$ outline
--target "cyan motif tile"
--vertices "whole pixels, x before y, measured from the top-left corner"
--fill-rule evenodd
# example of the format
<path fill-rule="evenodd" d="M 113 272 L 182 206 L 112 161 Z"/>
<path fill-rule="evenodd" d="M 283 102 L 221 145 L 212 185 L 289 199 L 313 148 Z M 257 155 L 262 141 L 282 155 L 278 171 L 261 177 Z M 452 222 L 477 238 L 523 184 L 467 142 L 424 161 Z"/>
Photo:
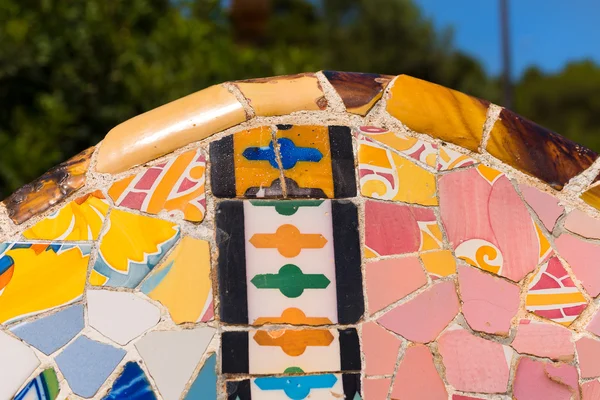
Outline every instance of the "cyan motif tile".
<path fill-rule="evenodd" d="M 171 158 L 163 163 L 153 166 L 138 174 L 130 176 L 113 184 L 108 191 L 108 195 L 112 198 L 116 205 L 145 212 L 151 214 L 157 214 L 165 209 L 170 215 L 180 215 L 186 220 L 196 222 L 202 221 L 206 212 L 205 182 L 206 160 L 199 149 L 186 152 L 176 157 Z"/>
<path fill-rule="evenodd" d="M 100 238 L 98 255 L 90 277 L 90 283 L 95 286 L 101 286 L 135 288 L 160 261 L 162 257 L 166 254 L 179 238 L 180 232 L 179 226 L 173 223 L 156 218 L 131 213 L 116 209 L 111 212 L 109 219 L 109 230 Z"/>
<path fill-rule="evenodd" d="M 185 400 L 193 400 L 206 398 L 207 399 L 217 399 L 217 389 L 216 360 L 216 355 L 214 352 L 205 362 L 198 375 L 194 380 L 185 397 Z"/>
<path fill-rule="evenodd" d="M 258 375 L 285 374 L 295 375 L 304 373 L 323 372 L 351 372 L 360 371 L 361 367 L 360 348 L 357 331 L 352 328 L 347 329 L 311 329 L 258 330 L 230 332 L 223 332 L 221 348 L 222 354 L 222 374 L 254 374 Z"/>
<path fill-rule="evenodd" d="M 15 326 L 10 329 L 13 334 L 44 353 L 44 354 L 49 355 L 61 348 L 76 336 L 84 327 L 84 305 L 78 304 L 66 308 L 56 313 L 28 322 L 24 322 Z"/>
<path fill-rule="evenodd" d="M 218 204 L 216 213 L 217 241 L 219 248 L 218 270 L 221 300 L 220 305 L 221 320 L 226 323 L 260 325 L 268 323 L 307 325 L 348 324 L 355 323 L 363 316 L 364 308 L 358 228 L 358 217 L 355 204 L 345 201 L 316 200 L 294 201 L 250 201 L 225 201 Z"/>
<path fill-rule="evenodd" d="M 0 243 L 0 323 L 13 321 L 73 302 L 82 296 L 84 289 L 91 245 L 85 244 L 78 244 L 13 242 L 9 243 Z M 32 293 L 38 294 L 33 297 Z"/>
<path fill-rule="evenodd" d="M 26 385 L 14 398 L 14 400 L 55 400 L 59 394 L 60 388 L 56 373 L 53 368 L 48 368 L 41 373 Z"/>
<path fill-rule="evenodd" d="M 315 400 L 329 400 L 337 399 L 360 400 L 360 374 L 341 374 L 326 374 L 303 376 L 281 377 L 261 377 L 238 381 L 227 381 L 227 399 L 252 400 L 268 400 L 302 400 L 306 399 Z"/>
<path fill-rule="evenodd" d="M 108 395 L 104 397 L 104 400 L 155 400 L 156 397 L 144 372 L 137 362 L 131 361 L 126 363 L 122 372 L 115 381 Z"/>
<path fill-rule="evenodd" d="M 125 350 L 92 340 L 86 336 L 79 336 L 75 341 L 68 345 L 55 359 L 60 370 L 67 381 L 74 394 L 87 398 L 94 396 L 126 354 Z"/>
<path fill-rule="evenodd" d="M 256 198 L 265 198 L 283 197 L 280 170 L 271 129 L 268 125 L 235 133 L 210 144 L 211 176 L 211 188 L 214 196 L 224 198 L 243 197 Z"/>

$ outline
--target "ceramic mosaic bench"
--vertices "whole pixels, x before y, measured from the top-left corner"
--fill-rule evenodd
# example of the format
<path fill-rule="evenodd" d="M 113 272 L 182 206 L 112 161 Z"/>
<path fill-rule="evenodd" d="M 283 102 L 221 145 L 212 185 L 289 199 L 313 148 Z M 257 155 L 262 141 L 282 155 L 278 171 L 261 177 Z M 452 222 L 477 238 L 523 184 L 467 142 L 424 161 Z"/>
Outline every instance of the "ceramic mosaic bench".
<path fill-rule="evenodd" d="M 600 318 L 596 298 L 600 293 L 599 155 L 489 102 L 413 78 L 325 71 L 320 73 L 227 83 L 214 86 L 134 118 L 114 128 L 101 143 L 66 161 L 3 201 L 0 214 L 0 399 L 203 399 L 258 400 L 511 399 L 523 400 L 600 399 Z"/>

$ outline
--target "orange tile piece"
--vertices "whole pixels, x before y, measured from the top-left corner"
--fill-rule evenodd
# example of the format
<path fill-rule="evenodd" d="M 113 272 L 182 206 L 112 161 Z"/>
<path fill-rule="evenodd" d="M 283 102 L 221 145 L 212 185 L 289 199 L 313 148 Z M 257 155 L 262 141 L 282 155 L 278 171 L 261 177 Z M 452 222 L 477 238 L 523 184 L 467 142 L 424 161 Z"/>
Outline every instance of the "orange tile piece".
<path fill-rule="evenodd" d="M 254 325 L 263 325 L 267 323 L 280 324 L 309 325 L 323 325 L 332 324 L 332 322 L 329 318 L 323 317 L 307 317 L 303 311 L 297 308 L 291 307 L 293 308 L 288 308 L 282 312 L 281 317 L 260 317 L 255 320 Z"/>
<path fill-rule="evenodd" d="M 428 273 L 432 275 L 434 279 L 448 276 L 456 273 L 456 261 L 451 251 L 449 250 L 442 250 L 438 251 L 420 254 L 420 257 L 423 262 L 424 266 Z"/>
<path fill-rule="evenodd" d="M 600 210 L 600 185 L 597 185 L 590 188 L 584 192 L 580 195 L 580 198 L 589 205 L 595 208 Z"/>
<path fill-rule="evenodd" d="M 274 234 L 254 234 L 249 240 L 252 245 L 258 248 L 277 248 L 280 254 L 287 258 L 295 257 L 300 254 L 301 250 L 306 248 L 315 249 L 323 248 L 328 241 L 320 234 L 302 234 L 295 225 L 286 224 L 279 227 Z"/>
<path fill-rule="evenodd" d="M 329 330 L 316 330 L 292 330 L 270 331 L 259 331 L 254 335 L 254 339 L 260 346 L 279 346 L 284 352 L 290 356 L 298 356 L 303 354 L 308 346 L 329 346 L 335 338 Z"/>
<path fill-rule="evenodd" d="M 324 110 L 328 104 L 316 75 L 311 73 L 302 74 L 267 78 L 255 79 L 234 82 L 248 101 L 258 116 L 268 116 L 285 115 L 297 111 Z"/>
<path fill-rule="evenodd" d="M 390 91 L 390 97 L 387 103 L 387 112 L 413 130 L 422 133 L 447 141 L 476 152 L 482 139 L 483 128 L 489 103 L 454 90 L 405 75 L 400 75 L 394 83 Z"/>
<path fill-rule="evenodd" d="M 241 103 L 223 86 L 215 85 L 177 100 L 135 117 L 119 125 L 111 130 L 104 139 L 98 153 L 96 171 L 106 173 L 117 173 L 122 172 L 134 166 L 142 164 L 168 153 L 195 141 L 203 139 L 215 133 L 236 125 L 246 120 L 246 114 Z"/>

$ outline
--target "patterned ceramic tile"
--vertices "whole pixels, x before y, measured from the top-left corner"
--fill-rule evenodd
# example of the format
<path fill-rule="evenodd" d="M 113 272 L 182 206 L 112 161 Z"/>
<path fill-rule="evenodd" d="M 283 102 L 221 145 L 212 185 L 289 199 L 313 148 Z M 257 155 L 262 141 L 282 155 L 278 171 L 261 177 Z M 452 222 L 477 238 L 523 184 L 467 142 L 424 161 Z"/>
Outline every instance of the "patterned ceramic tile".
<path fill-rule="evenodd" d="M 436 217 L 432 209 L 409 206 L 385 202 L 372 201 L 368 200 L 365 204 L 364 214 L 365 222 L 365 254 L 367 258 L 391 255 L 396 255 L 428 250 L 440 249 L 442 245 L 442 233 L 437 224 Z"/>
<path fill-rule="evenodd" d="M 368 262 L 365 267 L 365 283 L 367 292 L 368 308 L 369 313 L 372 314 L 405 297 L 419 288 L 427 284 L 427 277 L 417 257 L 406 257 L 404 258 L 397 258 L 380 260 Z"/>
<path fill-rule="evenodd" d="M 33 182 L 20 188 L 13 194 L 3 201 L 9 216 L 15 223 L 20 224 L 35 216 L 47 210 L 79 189 L 85 184 L 85 175 L 89 166 L 94 149 L 93 147 L 82 152 L 74 157 L 50 170 Z"/>
<path fill-rule="evenodd" d="M 564 213 L 564 207 L 560 204 L 558 199 L 553 196 L 538 189 L 527 185 L 519 185 L 519 188 L 525 200 L 537 215 L 541 221 L 551 233 L 558 219 Z"/>
<path fill-rule="evenodd" d="M 9 321 L 13 321 L 75 301 L 83 294 L 87 271 L 88 260 L 91 246 L 54 243 L 37 243 L 16 242 L 12 243 L 0 243 L 0 323 Z M 32 291 L 39 294 L 35 296 L 31 296 Z"/>
<path fill-rule="evenodd" d="M 115 381 L 108 395 L 102 400 L 155 400 L 156 397 L 144 372 L 137 362 L 131 361 L 126 363 L 123 370 L 119 376 Z"/>
<path fill-rule="evenodd" d="M 575 353 L 575 349 L 572 337 L 572 331 L 559 325 L 522 319 L 519 323 L 516 336 L 511 345 L 519 353 L 554 359 L 556 360 L 570 362 L 573 358 Z"/>
<path fill-rule="evenodd" d="M 154 218 L 114 209 L 109 216 L 109 229 L 100 240 L 98 255 L 90 277 L 91 284 L 95 286 L 104 286 L 133 288 L 137 286 L 176 242 L 179 237 L 180 231 L 178 226 L 170 222 Z"/>
<path fill-rule="evenodd" d="M 375 103 L 381 98 L 386 87 L 393 78 L 393 76 L 376 74 L 329 71 L 322 72 L 341 98 L 348 112 L 364 116 L 368 113 Z"/>
<path fill-rule="evenodd" d="M 558 252 L 567 262 L 575 275 L 590 296 L 595 297 L 600 294 L 600 275 L 595 264 L 590 262 L 590 260 L 596 260 L 600 258 L 600 245 L 583 240 L 573 235 L 567 234 L 561 234 L 555 241 Z"/>
<path fill-rule="evenodd" d="M 447 250 L 439 250 L 420 254 L 419 256 L 426 270 L 432 279 L 437 279 L 455 274 L 457 266 L 456 260 L 451 251 Z"/>
<path fill-rule="evenodd" d="M 111 130 L 104 139 L 98 152 L 96 168 L 98 172 L 110 173 L 114 174 L 125 171 L 134 166 L 142 164 L 171 152 L 190 143 L 203 139 L 215 133 L 233 126 L 245 121 L 247 117 L 242 105 L 230 91 L 221 85 L 216 85 L 179 99 L 148 112 L 137 116 L 119 125 Z"/>
<path fill-rule="evenodd" d="M 325 400 L 341 398 L 356 400 L 360 400 L 360 376 L 356 374 L 325 374 L 319 375 L 284 377 L 262 377 L 239 381 L 227 381 L 227 391 L 228 399 L 250 400 L 255 399 L 263 399 L 284 400 L 288 399 L 301 400 L 307 399 L 316 400 Z"/>
<path fill-rule="evenodd" d="M 441 171 L 451 170 L 457 168 L 465 167 L 476 164 L 477 162 L 476 160 L 466 155 L 453 150 L 447 147 L 442 146 L 439 151 L 439 157 L 438 162 L 437 169 Z"/>
<path fill-rule="evenodd" d="M 358 157 L 361 195 L 379 199 L 407 202 L 425 205 L 437 205 L 435 175 L 422 167 L 378 145 L 373 140 L 360 136 L 359 141 Z"/>
<path fill-rule="evenodd" d="M 364 371 L 367 376 L 392 376 L 394 371 L 400 347 L 402 343 L 400 339 L 395 336 L 390 332 L 374 322 L 369 322 L 362 325 L 362 335 L 361 340 L 363 353 L 365 362 Z"/>
<path fill-rule="evenodd" d="M 489 103 L 453 90 L 421 80 L 404 75 L 400 75 L 393 84 L 387 104 L 387 110 L 391 115 L 416 132 L 423 133 L 458 145 L 470 150 L 477 152 L 482 138 L 484 124 Z"/>
<path fill-rule="evenodd" d="M 189 322 L 206 322 L 212 319 L 214 315 L 212 289 L 212 283 L 210 273 L 210 251 L 208 242 L 185 236 L 177 245 L 167 259 L 158 267 L 153 270 L 141 286 L 141 291 L 153 299 L 161 302 L 168 310 L 174 322 L 178 324 Z"/>
<path fill-rule="evenodd" d="M 360 351 L 358 335 L 354 328 L 336 330 L 332 329 L 315 329 L 295 330 L 285 329 L 273 331 L 261 330 L 230 332 L 222 332 L 222 373 L 227 374 L 293 374 L 319 372 L 333 372 L 337 371 L 348 372 L 361 371 Z"/>
<path fill-rule="evenodd" d="M 364 307 L 363 303 L 358 230 L 358 220 L 356 206 L 350 202 L 322 200 L 277 202 L 261 201 L 226 201 L 219 204 L 216 211 L 217 241 L 219 248 L 219 280 L 221 299 L 220 317 L 223 322 L 245 324 L 285 323 L 307 325 L 318 325 L 334 323 L 354 323 L 362 316 Z"/>
<path fill-rule="evenodd" d="M 413 342 L 427 343 L 434 340 L 459 312 L 459 302 L 454 283 L 450 281 L 435 284 L 411 299 L 393 308 L 377 320 L 379 324 Z M 423 315 L 428 315 L 427 319 L 423 320 Z"/>
<path fill-rule="evenodd" d="M 598 158 L 598 154 L 517 115 L 507 109 L 503 109 L 490 134 L 486 150 L 491 154 L 505 163 L 542 180 L 559 191 L 572 178 L 587 169 Z"/>
<path fill-rule="evenodd" d="M 14 400 L 55 400 L 60 392 L 59 384 L 56 373 L 53 368 L 48 368 L 41 373 L 27 384 L 14 398 Z"/>
<path fill-rule="evenodd" d="M 557 257 L 552 257 L 547 263 L 543 264 L 529 284 L 526 300 L 526 306 L 527 310 L 540 316 L 554 321 L 567 326 L 571 324 L 577 317 L 587 306 L 587 300 L 575 285 L 562 264 Z"/>
<path fill-rule="evenodd" d="M 7 334 L 0 331 L 0 366 L 0 398 L 9 400 L 31 375 L 40 363 L 33 350 L 23 343 Z"/>
<path fill-rule="evenodd" d="M 584 337 L 583 337 L 576 341 L 577 356 L 581 373 L 581 378 L 585 379 L 590 378 L 595 378 L 600 376 L 600 365 L 598 361 L 600 358 L 600 340 Z"/>
<path fill-rule="evenodd" d="M 447 380 L 455 389 L 469 392 L 492 393 L 504 393 L 507 389 L 510 371 L 512 352 L 508 346 L 475 336 L 466 330 L 455 326 L 443 333 L 438 340 L 438 348 L 446 373 Z"/>
<path fill-rule="evenodd" d="M 534 400 L 539 399 L 562 400 L 569 400 L 579 398 L 578 381 L 578 375 L 577 370 L 574 366 L 562 363 L 556 364 L 546 361 L 527 358 L 521 358 L 517 365 L 513 388 L 513 397 L 518 400 Z"/>
<path fill-rule="evenodd" d="M 330 126 L 278 125 L 276 135 L 277 143 L 286 187 L 287 197 L 295 198 L 302 197 L 337 198 L 352 197 L 356 195 L 356 183 L 354 169 L 354 158 L 350 128 L 341 126 Z"/>
<path fill-rule="evenodd" d="M 210 144 L 211 176 L 212 195 L 223 198 L 232 197 L 247 197 L 270 198 L 283 196 L 282 185 L 278 160 L 270 126 L 264 126 L 234 133 Z"/>
<path fill-rule="evenodd" d="M 216 355 L 214 352 L 205 362 L 198 375 L 194 380 L 185 397 L 185 400 L 194 400 L 204 398 L 211 399 L 217 399 L 217 386 L 216 363 Z"/>
<path fill-rule="evenodd" d="M 55 359 L 60 370 L 67 381 L 74 394 L 87 398 L 94 396 L 98 390 L 104 383 L 126 354 L 125 350 L 92 340 L 86 336 L 80 336 L 67 346 Z"/>
<path fill-rule="evenodd" d="M 80 303 L 66 308 L 48 316 L 18 324 L 10 329 L 12 333 L 32 346 L 43 352 L 44 354 L 49 355 L 61 348 L 74 338 L 84 327 L 84 307 Z"/>
<path fill-rule="evenodd" d="M 233 82 L 246 98 L 257 116 L 267 116 L 284 115 L 297 111 L 324 110 L 327 106 L 327 102 L 319 82 L 315 74 L 309 73 L 268 78 L 255 79 Z"/>
<path fill-rule="evenodd" d="M 208 327 L 173 331 L 154 331 L 147 334 L 137 342 L 135 346 L 147 367 L 164 400 L 178 400 L 199 363 L 215 333 L 215 329 Z"/>
<path fill-rule="evenodd" d="M 376 142 L 385 144 L 393 149 L 427 165 L 435 168 L 437 165 L 437 152 L 438 146 L 434 143 L 429 143 L 419 139 L 402 135 L 392 131 L 372 126 L 362 126 L 356 128 L 355 133 L 358 138 L 369 143 Z"/>
<path fill-rule="evenodd" d="M 411 345 L 406 350 L 403 358 L 400 363 L 391 394 L 391 399 L 406 399 L 415 400 L 419 399 L 428 400 L 447 400 L 448 396 L 445 386 L 438 373 L 435 367 L 432 355 L 429 349 L 423 345 Z"/>
<path fill-rule="evenodd" d="M 442 176 L 439 180 L 440 204 L 441 217 L 449 240 L 455 251 L 456 256 L 481 269 L 518 281 L 535 268 L 547 255 L 550 250 L 550 245 L 532 219 L 527 209 L 506 176 L 484 165 L 473 169 L 461 170 Z"/>
<path fill-rule="evenodd" d="M 200 150 L 192 150 L 170 159 L 160 164 L 150 167 L 136 175 L 132 175 L 113 184 L 108 191 L 108 195 L 112 198 L 116 205 L 145 212 L 151 214 L 157 214 L 162 211 L 166 211 L 171 215 L 181 215 L 184 219 L 195 222 L 203 221 L 206 210 L 205 187 L 206 180 L 205 175 L 206 161 Z"/>
<path fill-rule="evenodd" d="M 518 286 L 477 269 L 465 266 L 458 266 L 458 278 L 462 303 L 462 312 L 467 322 L 472 329 L 486 333 L 507 336 L 511 326 L 511 322 L 519 310 L 520 298 L 520 290 Z"/>
<path fill-rule="evenodd" d="M 96 191 L 87 195 L 78 198 L 23 232 L 23 236 L 27 239 L 50 240 L 77 240 L 81 241 L 90 240 L 96 240 L 99 235 L 109 208 L 109 205 L 100 191 Z"/>
<path fill-rule="evenodd" d="M 87 304 L 89 325 L 110 339 L 121 345 L 126 345 L 126 344 L 157 324 L 160 318 L 160 310 L 152 304 L 138 296 L 132 293 L 103 290 L 87 290 Z"/>

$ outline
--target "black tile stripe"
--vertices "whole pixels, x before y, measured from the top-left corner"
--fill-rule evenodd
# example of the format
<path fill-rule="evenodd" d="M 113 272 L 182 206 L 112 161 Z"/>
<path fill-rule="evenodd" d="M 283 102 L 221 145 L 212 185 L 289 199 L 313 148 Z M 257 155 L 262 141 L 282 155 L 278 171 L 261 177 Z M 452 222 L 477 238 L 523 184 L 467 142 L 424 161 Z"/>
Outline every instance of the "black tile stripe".
<path fill-rule="evenodd" d="M 221 342 L 222 362 L 221 364 L 222 374 L 249 374 L 249 333 L 244 331 L 242 332 L 230 332 L 222 332 Z"/>
<path fill-rule="evenodd" d="M 233 141 L 233 135 L 229 135 L 219 140 L 211 143 L 209 150 L 211 173 L 211 186 L 213 195 L 220 198 L 236 198 L 235 177 L 234 152 Z"/>
<path fill-rule="evenodd" d="M 244 216 L 243 201 L 229 200 L 218 203 L 216 210 L 216 242 L 219 250 L 218 261 L 218 271 L 220 306 L 220 318 L 222 322 L 234 324 L 248 324 L 247 287 L 246 274 Z"/>
<path fill-rule="evenodd" d="M 348 329 L 339 329 L 339 336 L 340 349 L 341 369 L 343 371 L 361 371 L 361 357 L 359 340 L 357 332 L 353 327 Z"/>
<path fill-rule="evenodd" d="M 226 385 L 227 391 L 227 400 L 252 400 L 251 393 L 251 382 L 247 379 L 248 380 L 236 381 L 228 381 Z"/>
<path fill-rule="evenodd" d="M 358 229 L 358 215 L 356 206 L 349 201 L 332 201 L 332 217 L 336 274 L 338 319 L 340 324 L 354 324 L 362 318 L 364 313 L 364 300 L 362 284 L 361 259 L 359 234 Z"/>
<path fill-rule="evenodd" d="M 334 198 L 340 198 L 355 197 L 357 193 L 355 174 L 355 168 L 351 132 L 349 127 L 343 126 L 329 126 L 329 132 L 330 148 L 332 160 L 332 170 L 334 189 Z"/>
<path fill-rule="evenodd" d="M 355 399 L 355 395 L 358 394 L 360 397 L 361 387 L 361 379 L 360 374 L 343 374 L 342 378 L 344 394 L 346 399 L 351 400 Z"/>

